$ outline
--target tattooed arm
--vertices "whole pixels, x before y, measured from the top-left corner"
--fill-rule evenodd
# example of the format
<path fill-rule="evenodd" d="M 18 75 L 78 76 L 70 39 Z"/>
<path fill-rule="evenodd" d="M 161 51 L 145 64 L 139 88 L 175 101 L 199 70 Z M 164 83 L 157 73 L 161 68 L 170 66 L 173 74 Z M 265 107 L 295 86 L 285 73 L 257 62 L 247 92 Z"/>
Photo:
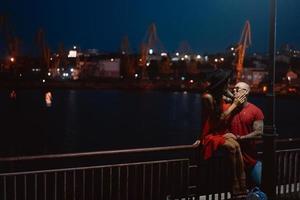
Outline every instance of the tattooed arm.
<path fill-rule="evenodd" d="M 243 136 L 240 136 L 236 139 L 240 140 L 255 139 L 260 139 L 262 137 L 264 124 L 263 120 L 256 120 L 258 121 L 254 121 L 253 126 L 253 132 L 252 132 L 248 134 Z"/>

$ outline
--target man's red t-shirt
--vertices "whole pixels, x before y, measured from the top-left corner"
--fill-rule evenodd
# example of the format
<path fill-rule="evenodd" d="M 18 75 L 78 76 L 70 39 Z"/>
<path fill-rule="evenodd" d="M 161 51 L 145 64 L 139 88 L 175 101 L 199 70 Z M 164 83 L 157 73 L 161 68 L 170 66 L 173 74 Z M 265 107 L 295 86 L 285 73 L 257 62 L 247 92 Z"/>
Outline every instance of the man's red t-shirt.
<path fill-rule="evenodd" d="M 233 134 L 242 136 L 250 133 L 253 132 L 253 125 L 254 121 L 260 120 L 264 120 L 264 116 L 260 108 L 256 107 L 255 105 L 251 103 L 246 103 L 248 104 L 232 116 L 230 126 L 230 130 Z M 242 141 L 240 142 L 241 150 L 243 155 L 244 161 L 246 167 L 251 167 L 255 165 L 257 161 L 257 153 L 255 141 Z"/>

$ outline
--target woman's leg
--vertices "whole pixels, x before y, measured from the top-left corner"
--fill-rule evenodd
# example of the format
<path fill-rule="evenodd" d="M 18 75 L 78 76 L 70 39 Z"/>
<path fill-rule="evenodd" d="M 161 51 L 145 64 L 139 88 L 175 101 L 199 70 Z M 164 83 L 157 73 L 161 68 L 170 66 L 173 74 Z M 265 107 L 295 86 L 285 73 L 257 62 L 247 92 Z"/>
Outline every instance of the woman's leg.
<path fill-rule="evenodd" d="M 234 179 L 233 188 L 233 192 L 236 193 L 242 193 L 246 192 L 246 178 L 244 168 L 243 159 L 239 143 L 235 140 L 231 138 L 227 138 L 223 146 L 228 150 L 230 159 L 232 163 L 233 167 L 233 181 Z"/>
<path fill-rule="evenodd" d="M 233 170 L 232 168 L 233 182 L 232 192 L 235 193 L 239 193 L 240 189 L 238 176 L 237 173 L 236 152 L 236 145 L 231 140 L 227 139 L 226 139 L 224 144 L 223 146 L 228 152 L 229 158 L 232 164 Z"/>

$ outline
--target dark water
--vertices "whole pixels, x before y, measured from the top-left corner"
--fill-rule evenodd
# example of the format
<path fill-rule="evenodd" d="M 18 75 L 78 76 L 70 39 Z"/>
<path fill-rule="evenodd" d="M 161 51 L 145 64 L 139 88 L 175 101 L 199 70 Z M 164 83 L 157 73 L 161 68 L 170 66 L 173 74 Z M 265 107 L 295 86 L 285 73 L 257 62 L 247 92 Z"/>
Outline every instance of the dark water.
<path fill-rule="evenodd" d="M 52 90 L 53 100 L 51 108 L 46 106 L 43 92 L 35 90 L 18 91 L 16 100 L 11 100 L 7 91 L 0 91 L 0 107 L 1 133 L 0 152 L 1 156 L 33 155 L 40 154 L 76 152 L 96 151 L 101 150 L 146 147 L 187 144 L 192 144 L 200 133 L 200 116 L 201 108 L 200 95 L 195 93 L 150 91 L 144 92 L 112 91 L 78 90 Z M 297 126 L 300 122 L 300 98 L 279 98 L 277 102 L 277 128 L 281 137 L 298 137 L 299 130 Z M 249 99 L 265 111 L 267 100 L 263 97 L 253 97 Z"/>

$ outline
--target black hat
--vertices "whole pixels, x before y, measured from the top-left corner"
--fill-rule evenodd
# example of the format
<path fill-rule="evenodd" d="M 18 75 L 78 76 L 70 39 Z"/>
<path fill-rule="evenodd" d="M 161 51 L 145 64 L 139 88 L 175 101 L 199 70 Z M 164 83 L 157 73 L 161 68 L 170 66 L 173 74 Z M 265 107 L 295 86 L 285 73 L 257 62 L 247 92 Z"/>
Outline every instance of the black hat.
<path fill-rule="evenodd" d="M 209 86 L 208 85 L 207 90 L 211 90 L 210 91 L 217 89 L 222 85 L 226 84 L 228 81 L 231 75 L 231 71 L 230 70 L 226 70 L 218 68 L 219 69 L 217 69 L 209 74 L 206 80 L 208 82 Z"/>

